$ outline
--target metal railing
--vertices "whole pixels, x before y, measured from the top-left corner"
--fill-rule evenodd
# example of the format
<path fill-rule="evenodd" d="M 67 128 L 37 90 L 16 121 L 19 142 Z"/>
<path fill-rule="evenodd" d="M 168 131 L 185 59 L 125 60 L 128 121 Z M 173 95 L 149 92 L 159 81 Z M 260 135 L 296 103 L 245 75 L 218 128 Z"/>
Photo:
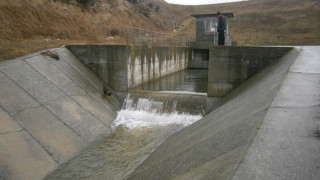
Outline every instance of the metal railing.
<path fill-rule="evenodd" d="M 133 27 L 126 26 L 127 36 L 127 44 L 130 45 L 130 44 L 137 45 L 158 46 L 172 46 L 177 47 L 182 46 L 180 47 L 190 46 L 191 42 L 188 38 L 180 36 L 176 36 L 176 35 L 159 32 L 142 29 Z"/>
<path fill-rule="evenodd" d="M 232 46 L 232 39 L 226 32 L 225 35 L 225 46 Z M 218 45 L 218 32 L 214 32 L 214 40 L 213 41 L 214 45 Z"/>

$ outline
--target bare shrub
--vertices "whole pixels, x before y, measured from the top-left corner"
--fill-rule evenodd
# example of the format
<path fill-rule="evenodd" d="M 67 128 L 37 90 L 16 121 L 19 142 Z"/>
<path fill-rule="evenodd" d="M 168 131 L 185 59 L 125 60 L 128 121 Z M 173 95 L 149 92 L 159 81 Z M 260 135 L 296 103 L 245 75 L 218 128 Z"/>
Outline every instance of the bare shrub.
<path fill-rule="evenodd" d="M 114 28 L 110 30 L 110 35 L 112 36 L 116 36 L 120 34 L 119 30 L 118 29 L 114 29 Z"/>
<path fill-rule="evenodd" d="M 139 2 L 139 0 L 127 0 L 127 1 L 132 3 L 135 4 Z"/>

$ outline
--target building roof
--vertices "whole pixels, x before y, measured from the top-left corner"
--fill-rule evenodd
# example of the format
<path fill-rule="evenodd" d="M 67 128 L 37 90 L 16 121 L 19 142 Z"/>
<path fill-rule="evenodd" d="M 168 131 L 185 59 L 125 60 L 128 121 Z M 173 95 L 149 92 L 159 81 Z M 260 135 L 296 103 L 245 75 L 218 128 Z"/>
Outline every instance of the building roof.
<path fill-rule="evenodd" d="M 190 15 L 196 18 L 207 17 L 215 17 L 218 15 L 216 14 L 193 14 L 195 15 Z M 222 13 L 223 15 L 229 18 L 234 18 L 234 14 L 232 13 Z"/>

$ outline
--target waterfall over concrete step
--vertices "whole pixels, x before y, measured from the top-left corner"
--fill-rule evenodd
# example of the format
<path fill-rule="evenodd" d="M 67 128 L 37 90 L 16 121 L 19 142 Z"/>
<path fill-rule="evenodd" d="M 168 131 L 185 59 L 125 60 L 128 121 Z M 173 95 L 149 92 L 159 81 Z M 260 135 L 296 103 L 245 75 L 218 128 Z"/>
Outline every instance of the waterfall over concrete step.
<path fill-rule="evenodd" d="M 64 180 L 83 179 L 87 180 L 96 179 L 108 179 L 119 180 L 126 179 L 130 173 L 146 159 L 168 136 L 193 123 L 202 118 L 202 115 L 192 115 L 187 112 L 179 113 L 174 109 L 178 101 L 174 101 L 168 105 L 169 100 L 161 101 L 156 101 L 152 99 L 139 98 L 129 95 L 125 98 L 123 106 L 112 125 L 112 129 L 108 136 L 99 141 L 84 151 L 78 156 L 65 164 L 48 176 L 45 180 L 66 179 Z M 164 110 L 170 108 L 171 111 Z"/>

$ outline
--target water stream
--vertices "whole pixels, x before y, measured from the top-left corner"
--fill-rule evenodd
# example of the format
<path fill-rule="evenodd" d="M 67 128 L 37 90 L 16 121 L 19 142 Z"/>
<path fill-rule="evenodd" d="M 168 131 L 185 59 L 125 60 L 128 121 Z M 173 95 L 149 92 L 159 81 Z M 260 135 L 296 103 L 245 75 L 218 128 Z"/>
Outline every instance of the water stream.
<path fill-rule="evenodd" d="M 202 118 L 201 115 L 190 115 L 186 113 L 179 113 L 175 111 L 168 112 L 160 111 L 159 110 L 168 103 L 141 98 L 135 104 L 129 95 L 125 102 L 122 110 L 118 112 L 118 116 L 112 125 L 112 129 L 108 136 L 90 147 L 75 158 L 63 165 L 58 169 L 50 174 L 46 179 L 64 179 L 69 180 L 74 179 L 107 180 L 105 179 L 119 180 L 126 179 L 133 171 L 145 159 L 170 135 L 184 127 L 189 125 Z"/>
<path fill-rule="evenodd" d="M 186 69 L 161 78 L 157 80 L 148 82 L 141 85 L 135 88 L 136 89 L 144 90 L 161 91 L 179 91 L 196 92 L 207 93 L 208 79 L 208 69 Z"/>

